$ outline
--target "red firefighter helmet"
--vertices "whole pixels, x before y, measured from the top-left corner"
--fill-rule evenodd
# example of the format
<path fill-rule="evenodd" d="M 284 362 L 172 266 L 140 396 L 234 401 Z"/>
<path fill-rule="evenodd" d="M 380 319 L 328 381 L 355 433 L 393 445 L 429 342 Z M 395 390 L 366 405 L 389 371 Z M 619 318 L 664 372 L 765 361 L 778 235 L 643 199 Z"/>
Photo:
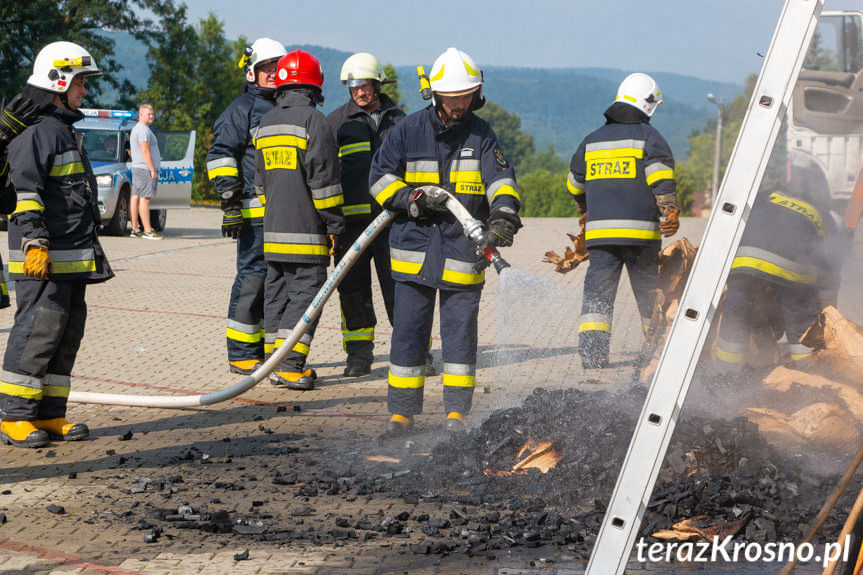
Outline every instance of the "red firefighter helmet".
<path fill-rule="evenodd" d="M 309 85 L 321 88 L 323 83 L 323 75 L 320 63 L 318 59 L 309 53 L 298 49 L 283 56 L 278 60 L 275 84 L 277 88 L 287 85 Z"/>

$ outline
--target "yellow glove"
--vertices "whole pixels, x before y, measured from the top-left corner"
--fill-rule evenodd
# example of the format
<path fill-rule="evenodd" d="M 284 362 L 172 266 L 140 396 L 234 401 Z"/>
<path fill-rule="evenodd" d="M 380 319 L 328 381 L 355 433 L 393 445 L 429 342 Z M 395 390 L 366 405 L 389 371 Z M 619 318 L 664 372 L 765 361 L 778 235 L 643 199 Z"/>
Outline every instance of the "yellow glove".
<path fill-rule="evenodd" d="M 33 246 L 28 249 L 26 253 L 23 269 L 25 275 L 36 279 L 45 280 L 47 276 L 51 262 L 47 248 L 39 246 Z"/>

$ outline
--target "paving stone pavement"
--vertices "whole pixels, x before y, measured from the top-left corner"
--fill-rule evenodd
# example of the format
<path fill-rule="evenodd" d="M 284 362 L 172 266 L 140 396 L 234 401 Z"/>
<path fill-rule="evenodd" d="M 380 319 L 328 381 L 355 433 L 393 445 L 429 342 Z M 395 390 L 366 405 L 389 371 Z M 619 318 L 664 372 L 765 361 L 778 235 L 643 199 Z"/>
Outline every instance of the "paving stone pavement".
<path fill-rule="evenodd" d="M 310 364 L 318 370 L 320 386 L 310 393 L 285 390 L 263 383 L 237 399 L 200 409 L 171 410 L 77 404 L 70 405 L 69 419 L 86 422 L 93 432 L 90 440 L 29 450 L 0 446 L 0 510 L 8 521 L 0 524 L 0 573 L 118 573 L 122 574 L 251 573 L 265 574 L 492 573 L 578 573 L 584 567 L 559 549 L 530 549 L 487 556 L 443 558 L 411 555 L 405 547 L 422 539 L 418 533 L 409 540 L 373 540 L 344 547 L 253 541 L 240 543 L 224 536 L 190 537 L 180 530 L 150 545 L 143 542 L 143 530 L 117 516 L 117 501 L 134 510 L 135 495 L 127 493 L 129 480 L 137 475 L 173 475 L 190 456 L 209 464 L 215 480 L 230 461 L 249 489 L 220 495 L 225 504 L 246 508 L 252 499 L 266 499 L 267 506 L 297 506 L 293 499 L 253 487 L 258 469 L 242 467 L 245 457 L 264 455 L 270 470 L 301 460 L 325 460 L 356 444 L 373 441 L 388 417 L 385 399 L 390 329 L 385 320 L 377 328 L 373 375 L 352 381 L 341 376 L 343 361 L 338 308 L 332 301 L 324 310 L 310 354 Z M 235 242 L 220 237 L 218 209 L 170 210 L 164 241 L 103 236 L 102 241 L 118 277 L 88 288 L 88 325 L 73 374 L 72 389 L 125 394 L 195 394 L 223 389 L 238 380 L 227 371 L 224 329 L 234 265 Z M 564 277 L 541 261 L 546 250 L 562 251 L 577 223 L 570 219 L 527 219 L 514 247 L 502 251 L 516 271 L 502 279 L 489 272 L 480 314 L 480 356 L 472 424 L 477 425 L 493 410 L 518 403 L 537 386 L 558 387 L 593 378 L 587 387 L 627 389 L 641 340 L 638 314 L 626 279 L 621 284 L 615 315 L 612 369 L 585 375 L 574 347 L 585 265 Z M 427 380 L 425 412 L 418 423 L 433 430 L 443 419 L 440 376 Z M 377 497 L 351 504 L 334 498 L 332 513 L 360 513 L 369 508 L 385 508 L 393 502 Z M 684 218 L 681 233 L 697 244 L 705 221 Z M 0 333 L 9 334 L 14 306 L 0 312 Z M 184 504 L 182 486 L 174 485 L 175 495 L 166 494 L 164 506 Z M 436 320 L 432 350 L 440 367 L 440 342 Z M 0 254 L 8 261 L 5 233 L 0 234 Z M 47 512 L 48 504 L 64 506 L 64 515 Z M 248 546 L 249 560 L 233 559 Z M 375 309 L 384 310 L 378 295 Z"/>

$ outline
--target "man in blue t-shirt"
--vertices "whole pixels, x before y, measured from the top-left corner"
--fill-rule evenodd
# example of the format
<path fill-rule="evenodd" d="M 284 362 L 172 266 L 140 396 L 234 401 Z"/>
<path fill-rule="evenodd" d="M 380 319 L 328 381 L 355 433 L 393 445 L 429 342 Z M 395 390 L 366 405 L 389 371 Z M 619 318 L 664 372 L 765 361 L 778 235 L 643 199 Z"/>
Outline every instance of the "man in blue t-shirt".
<path fill-rule="evenodd" d="M 151 199 L 155 197 L 158 179 L 160 155 L 157 138 L 150 128 L 155 119 L 153 107 L 148 104 L 142 104 L 139 109 L 139 120 L 131 132 L 130 142 L 132 181 L 132 188 L 130 198 L 130 216 L 132 224 L 131 236 L 157 240 L 163 239 L 161 234 L 151 228 L 149 207 Z M 139 214 L 143 230 L 138 226 Z"/>

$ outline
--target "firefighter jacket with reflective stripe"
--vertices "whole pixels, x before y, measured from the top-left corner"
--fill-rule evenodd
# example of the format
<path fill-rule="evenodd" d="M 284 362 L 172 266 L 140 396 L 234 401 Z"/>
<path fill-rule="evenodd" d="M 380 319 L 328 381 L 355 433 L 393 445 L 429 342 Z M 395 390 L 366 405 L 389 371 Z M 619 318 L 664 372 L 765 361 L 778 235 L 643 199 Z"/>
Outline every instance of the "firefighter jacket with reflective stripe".
<path fill-rule="evenodd" d="M 313 100 L 302 90 L 288 88 L 278 93 L 275 107 L 262 118 L 256 138 L 256 184 L 262 187 L 267 198 L 267 205 L 264 220 L 264 255 L 266 260 L 300 263 L 319 263 L 325 265 L 329 262 L 329 247 L 328 234 L 343 234 L 344 220 L 341 210 L 343 199 L 340 182 L 337 143 L 324 115 L 316 109 Z"/>
<path fill-rule="evenodd" d="M 757 276 L 777 284 L 818 286 L 829 290 L 835 280 L 835 266 L 830 264 L 837 256 L 828 252 L 831 241 L 837 234 L 834 222 L 828 211 L 811 202 L 781 191 L 762 190 L 757 197 L 752 209 L 739 247 L 732 264 L 731 274 L 743 273 Z"/>
<path fill-rule="evenodd" d="M 391 263 L 393 278 L 398 281 L 410 281 L 441 289 L 481 289 L 485 272 L 476 272 L 472 266 L 480 259 L 475 246 L 464 234 L 461 224 L 449 213 L 411 220 L 406 213 L 415 187 L 432 184 L 450 190 L 475 218 L 486 222 L 491 208 L 506 206 L 518 212 L 520 202 L 513 168 L 503 156 L 494 133 L 486 121 L 471 113 L 466 120 L 443 127 L 434 108 L 430 106 L 407 117 L 393 129 L 373 158 L 370 174 L 371 194 L 381 206 L 398 213 L 390 230 Z"/>
<path fill-rule="evenodd" d="M 372 156 L 393 127 L 406 116 L 393 102 L 389 97 L 382 93 L 378 96 L 380 100 L 380 119 L 377 125 L 368 112 L 351 100 L 332 112 L 327 119 L 335 133 L 338 142 L 341 171 L 341 181 L 344 198 L 343 213 L 347 222 L 368 222 L 380 212 L 380 206 L 369 196 L 369 172 Z"/>
<path fill-rule="evenodd" d="M 13 141 L 8 148 L 10 175 L 17 197 L 17 205 L 9 220 L 9 270 L 11 278 L 17 280 L 28 279 L 23 273 L 25 250 L 30 244 L 48 246 L 51 263 L 48 276 L 50 280 L 85 280 L 89 283 L 97 283 L 112 278 L 113 274 L 97 237 L 96 231 L 101 219 L 97 205 L 97 186 L 80 134 L 74 130 L 73 123 L 84 117 L 80 112 L 51 106 L 41 113 L 40 121 L 28 128 Z"/>
<path fill-rule="evenodd" d="M 255 134 L 262 117 L 273 108 L 272 90 L 247 83 L 247 91 L 237 96 L 218 118 L 213 128 L 213 142 L 206 156 L 208 177 L 212 181 L 217 192 L 221 193 L 230 190 L 241 189 L 242 211 L 243 216 L 254 224 L 261 225 L 263 220 L 263 196 L 256 192 L 254 184 L 255 170 Z"/>
<path fill-rule="evenodd" d="M 585 233 L 587 247 L 603 245 L 644 245 L 660 240 L 658 196 L 676 197 L 673 156 L 670 148 L 659 132 L 648 123 L 649 118 L 633 107 L 616 102 L 605 113 L 608 123 L 587 136 L 579 146 L 571 161 L 567 185 L 581 209 L 587 213 Z"/>

